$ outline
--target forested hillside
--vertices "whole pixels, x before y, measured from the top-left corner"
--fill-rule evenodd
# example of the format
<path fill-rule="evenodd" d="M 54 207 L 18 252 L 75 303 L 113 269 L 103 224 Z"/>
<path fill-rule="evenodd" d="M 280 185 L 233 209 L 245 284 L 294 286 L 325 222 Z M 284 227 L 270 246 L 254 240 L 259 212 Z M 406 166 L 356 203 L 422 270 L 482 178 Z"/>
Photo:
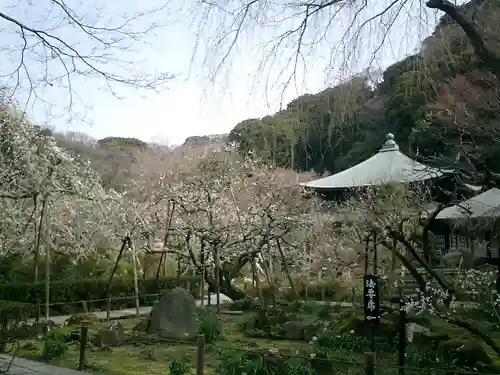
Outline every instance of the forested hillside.
<path fill-rule="evenodd" d="M 304 95 L 290 102 L 283 111 L 260 119 L 248 119 L 236 125 L 229 135 L 229 140 L 239 142 L 241 152 L 253 150 L 276 165 L 290 167 L 303 171 L 308 170 L 336 172 L 359 162 L 376 152 L 380 147 L 386 133 L 394 133 L 402 151 L 425 162 L 447 166 L 459 164 L 467 178 L 493 184 L 492 172 L 500 172 L 498 134 L 500 117 L 498 77 L 479 60 L 463 31 L 446 16 L 442 18 L 434 33 L 423 42 L 420 52 L 394 64 L 384 71 L 381 80 L 374 85 L 367 76 L 359 75 L 346 82 L 313 95 Z M 499 12 L 494 2 L 474 1 L 463 7 L 468 17 L 480 22 L 487 34 L 486 41 L 491 50 L 500 52 L 500 44 L 497 36 Z"/>

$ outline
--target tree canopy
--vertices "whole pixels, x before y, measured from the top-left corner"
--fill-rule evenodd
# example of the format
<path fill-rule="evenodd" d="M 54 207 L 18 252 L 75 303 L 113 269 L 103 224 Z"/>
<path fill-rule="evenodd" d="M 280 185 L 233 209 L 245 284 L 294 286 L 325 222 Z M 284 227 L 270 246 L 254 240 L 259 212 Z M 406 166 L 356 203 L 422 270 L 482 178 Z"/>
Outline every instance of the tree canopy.
<path fill-rule="evenodd" d="M 498 132 L 499 102 L 498 76 L 478 55 L 473 42 L 455 20 L 446 15 L 442 18 L 432 35 L 425 39 L 419 51 L 387 68 L 378 81 L 373 82 L 368 75 L 357 75 L 336 86 L 315 94 L 303 95 L 290 102 L 285 109 L 273 115 L 258 119 L 243 120 L 230 131 L 229 140 L 238 142 L 241 152 L 245 153 L 251 150 L 278 166 L 292 167 L 297 170 L 334 173 L 360 162 L 378 150 L 388 132 L 394 133 L 401 150 L 408 155 L 421 161 L 461 169 L 464 177 L 474 182 L 493 186 L 497 183 L 499 144 L 496 140 Z M 475 23 L 495 28 L 498 10 L 488 3 L 473 1 L 457 9 Z M 495 52 L 500 46 L 497 38 L 487 37 L 489 50 Z"/>

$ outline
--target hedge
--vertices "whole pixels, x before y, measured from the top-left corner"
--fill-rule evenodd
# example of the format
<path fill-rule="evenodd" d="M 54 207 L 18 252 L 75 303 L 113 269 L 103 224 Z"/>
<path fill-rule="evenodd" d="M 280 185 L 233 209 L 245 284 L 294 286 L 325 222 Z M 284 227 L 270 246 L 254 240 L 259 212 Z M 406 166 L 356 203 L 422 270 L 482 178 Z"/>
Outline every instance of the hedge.
<path fill-rule="evenodd" d="M 104 310 L 108 307 L 106 292 L 108 278 L 98 278 L 96 279 L 88 279 L 61 281 L 51 281 L 50 286 L 50 314 L 70 314 L 84 311 L 84 305 L 81 301 L 87 301 L 87 307 L 89 311 Z M 148 305 L 154 302 L 158 297 L 149 295 L 159 293 L 167 289 L 171 289 L 177 286 L 186 287 L 197 299 L 199 295 L 200 279 L 196 276 L 180 277 L 179 284 L 176 277 L 164 277 L 157 280 L 155 279 L 138 280 L 139 293 L 141 305 Z M 40 301 L 43 309 L 45 298 L 45 282 L 41 281 L 34 283 L 12 283 L 0 284 L 0 300 L 14 301 L 35 304 L 37 300 Z M 133 278 L 125 277 L 115 277 L 110 285 L 109 294 L 112 298 L 111 309 L 120 309 L 135 306 Z"/>
<path fill-rule="evenodd" d="M 23 321 L 30 315 L 34 312 L 32 304 L 25 303 L 14 301 L 6 301 L 0 300 L 0 334 L 4 332 L 7 327 L 14 321 L 16 322 Z"/>
<path fill-rule="evenodd" d="M 308 284 L 297 282 L 294 284 L 297 295 L 300 300 L 319 301 L 334 301 L 338 302 L 343 301 L 352 301 L 354 292 L 359 292 L 357 287 L 353 287 L 338 280 L 325 280 L 321 282 L 316 281 L 307 283 Z M 279 286 L 276 289 L 276 297 L 279 298 L 291 301 L 296 298 L 290 287 Z M 272 300 L 273 290 L 266 282 L 261 288 L 263 298 L 267 300 Z M 247 288 L 248 295 L 257 296 L 258 294 L 254 287 Z"/>

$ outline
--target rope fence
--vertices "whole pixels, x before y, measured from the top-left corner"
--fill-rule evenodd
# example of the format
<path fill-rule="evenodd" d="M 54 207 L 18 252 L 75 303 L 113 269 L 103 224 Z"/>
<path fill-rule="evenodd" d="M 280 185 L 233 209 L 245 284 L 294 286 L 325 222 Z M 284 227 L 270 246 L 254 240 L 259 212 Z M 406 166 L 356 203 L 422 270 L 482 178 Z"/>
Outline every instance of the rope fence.
<path fill-rule="evenodd" d="M 152 306 L 165 292 L 154 293 L 123 296 L 111 296 L 107 298 L 100 298 L 88 300 L 81 300 L 65 302 L 52 302 L 48 304 L 49 309 L 54 307 L 59 312 L 55 314 L 49 314 L 49 319 L 52 317 L 102 312 L 106 311 L 106 319 L 110 320 L 111 312 L 125 310 L 138 309 Z M 42 320 L 43 315 L 42 312 L 48 305 L 38 300 L 34 303 L 20 302 L 28 318 L 34 318 L 38 321 Z M 68 308 L 61 311 L 58 307 L 67 307 L 70 306 L 81 306 L 81 309 Z M 209 306 L 212 304 L 208 301 L 205 301 L 204 306 Z M 125 302 L 122 304 L 115 304 L 118 302 Z M 96 303 L 100 307 L 95 307 Z M 130 314 L 125 314 L 125 316 L 130 316 Z"/>
<path fill-rule="evenodd" d="M 312 355 L 294 354 L 279 352 L 273 352 L 271 348 L 259 349 L 231 345 L 222 341 L 215 344 L 206 344 L 204 334 L 198 334 L 195 340 L 178 340 L 161 338 L 155 335 L 140 333 L 125 335 L 125 342 L 134 345 L 148 343 L 171 345 L 188 346 L 195 348 L 195 355 L 191 365 L 196 368 L 196 375 L 205 375 L 207 353 L 216 353 L 225 352 L 242 353 L 252 358 L 274 362 L 278 361 L 297 360 L 326 366 L 331 370 L 327 373 L 337 374 L 396 375 L 492 375 L 493 373 L 459 370 L 451 368 L 430 368 L 392 365 L 384 363 L 377 363 L 375 353 L 367 352 L 362 354 L 364 361 L 338 358 L 325 358 Z M 91 335 L 100 333 L 96 330 L 89 330 L 88 326 L 84 324 L 79 327 L 80 331 L 78 369 L 83 370 L 89 367 L 88 362 L 88 349 L 93 346 L 90 342 Z"/>
<path fill-rule="evenodd" d="M 87 300 L 83 300 L 64 302 L 53 302 L 48 304 L 49 309 L 54 307 L 60 313 L 52 314 L 45 312 L 46 316 L 53 317 L 89 313 L 101 312 L 106 311 L 108 320 L 112 311 L 128 310 L 152 305 L 160 298 L 163 293 L 148 294 L 124 296 L 111 296 L 107 298 L 102 298 Z M 42 319 L 42 310 L 47 308 L 47 304 L 43 303 L 38 299 L 35 303 L 19 302 L 22 307 L 24 314 L 27 318 L 34 318 L 38 321 Z M 4 308 L 8 309 L 13 306 L 10 304 L 4 307 L 0 306 L 0 309 Z M 75 309 L 68 306 L 81 306 L 81 309 Z M 137 300 L 142 302 L 142 306 L 136 303 Z M 69 307 L 66 309 L 58 309 L 58 307 Z M 123 303 L 116 306 L 116 302 L 125 302 Z M 100 309 L 92 305 L 99 304 Z"/>

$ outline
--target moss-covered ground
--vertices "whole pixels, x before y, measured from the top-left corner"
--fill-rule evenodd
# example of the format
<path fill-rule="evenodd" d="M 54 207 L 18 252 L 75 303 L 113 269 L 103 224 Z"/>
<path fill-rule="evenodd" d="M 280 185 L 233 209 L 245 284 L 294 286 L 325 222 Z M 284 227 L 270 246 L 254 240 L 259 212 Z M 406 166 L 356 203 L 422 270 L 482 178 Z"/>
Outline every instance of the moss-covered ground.
<path fill-rule="evenodd" d="M 94 373 L 102 373 L 114 375 L 164 375 L 170 373 L 170 366 L 173 361 L 184 361 L 187 365 L 187 374 L 195 374 L 196 348 L 195 343 L 180 343 L 143 339 L 134 339 L 134 328 L 146 318 L 133 318 L 120 321 L 128 337 L 132 337 L 125 345 L 112 348 L 89 345 L 87 356 L 87 371 Z M 286 358 L 291 357 L 309 358 L 317 353 L 311 343 L 304 340 L 286 340 L 267 337 L 250 337 L 242 331 L 242 324 L 252 320 L 256 312 L 245 312 L 240 314 L 221 313 L 219 317 L 220 337 L 213 345 L 206 345 L 205 356 L 205 374 L 215 374 L 217 366 L 221 360 L 220 351 L 231 349 L 235 354 L 249 352 L 268 353 Z M 340 345 L 338 350 L 330 351 L 328 358 L 337 362 L 330 368 L 336 373 L 355 375 L 364 374 L 362 351 L 356 349 L 356 339 L 350 343 L 336 338 L 331 346 Z M 330 322 L 331 335 L 340 334 L 339 329 L 346 324 L 345 317 L 350 313 L 339 309 L 333 309 L 327 317 L 318 318 L 318 311 L 299 312 L 300 319 L 307 321 L 322 320 Z M 43 360 L 44 338 L 24 340 L 20 343 L 19 355 L 30 359 Z M 68 344 L 67 352 L 58 358 L 54 358 L 49 362 L 65 367 L 77 369 L 80 349 L 78 342 Z M 377 340 L 377 363 L 394 365 L 398 362 L 396 349 L 389 349 L 389 345 L 385 345 L 385 337 Z M 422 351 L 421 348 L 408 347 L 409 367 L 426 367 L 424 365 L 434 353 Z M 445 331 L 455 338 L 466 341 L 474 339 L 460 328 L 452 327 L 432 318 L 436 329 Z M 98 330 L 109 326 L 109 322 L 96 322 L 89 325 L 90 336 L 94 335 Z M 64 335 L 78 330 L 79 323 L 62 328 L 55 328 Z M 397 368 L 380 368 L 376 373 L 387 375 L 398 374 Z M 495 364 L 500 364 L 498 357 L 489 348 L 485 348 Z M 235 366 L 232 375 L 242 375 L 241 367 Z M 417 369 L 405 371 L 406 375 L 415 375 L 419 373 Z M 293 375 L 307 374 L 307 372 L 297 370 Z M 445 374 L 445 371 L 434 371 L 435 374 Z M 359 315 L 360 311 L 351 312 L 351 315 Z M 500 343 L 500 331 L 497 338 Z M 353 324 L 351 320 L 347 324 Z"/>

